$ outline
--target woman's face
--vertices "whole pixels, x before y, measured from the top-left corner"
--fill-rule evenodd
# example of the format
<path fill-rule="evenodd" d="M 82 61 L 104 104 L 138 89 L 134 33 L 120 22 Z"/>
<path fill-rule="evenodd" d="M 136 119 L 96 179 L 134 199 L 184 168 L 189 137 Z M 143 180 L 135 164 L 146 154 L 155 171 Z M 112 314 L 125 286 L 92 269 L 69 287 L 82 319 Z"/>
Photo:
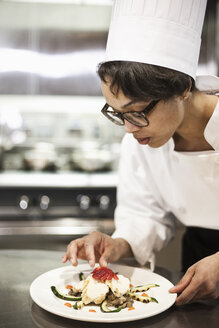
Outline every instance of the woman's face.
<path fill-rule="evenodd" d="M 184 117 L 184 111 L 185 111 L 182 99 L 182 97 L 176 97 L 172 99 L 165 102 L 163 101 L 159 101 L 154 108 L 148 115 L 149 122 L 149 126 L 145 127 L 139 127 L 132 124 L 125 120 L 125 129 L 127 133 L 132 133 L 134 138 L 137 140 L 139 144 L 146 145 L 148 144 L 151 147 L 156 148 L 161 146 L 165 144 L 174 134 L 181 125 L 183 121 Z M 111 91 L 109 82 L 106 83 L 102 82 L 102 92 L 105 98 L 108 105 L 112 107 L 116 111 L 120 112 L 141 111 L 150 103 L 146 102 L 138 101 L 129 105 L 124 108 L 131 100 L 123 94 L 121 90 L 115 96 Z"/>

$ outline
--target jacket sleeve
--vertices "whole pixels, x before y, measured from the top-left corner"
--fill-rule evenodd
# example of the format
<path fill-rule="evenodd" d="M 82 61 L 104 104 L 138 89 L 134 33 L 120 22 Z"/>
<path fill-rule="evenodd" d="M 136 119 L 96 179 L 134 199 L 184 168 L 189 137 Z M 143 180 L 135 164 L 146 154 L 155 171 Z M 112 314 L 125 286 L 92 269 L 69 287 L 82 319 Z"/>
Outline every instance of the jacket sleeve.
<path fill-rule="evenodd" d="M 121 147 L 121 154 L 119 168 L 119 183 L 117 191 L 117 207 L 115 213 L 115 225 L 116 229 L 112 237 L 115 238 L 123 238 L 128 241 L 132 249 L 134 255 L 136 259 L 141 265 L 145 265 L 148 261 L 151 263 L 152 270 L 154 266 L 155 253 L 168 243 L 174 234 L 175 224 L 174 216 L 165 209 L 165 205 L 153 179 L 148 162 L 150 159 L 150 152 L 145 156 L 142 146 L 138 145 L 131 135 L 126 135 L 123 140 Z M 153 163 L 159 166 L 159 163 Z"/>

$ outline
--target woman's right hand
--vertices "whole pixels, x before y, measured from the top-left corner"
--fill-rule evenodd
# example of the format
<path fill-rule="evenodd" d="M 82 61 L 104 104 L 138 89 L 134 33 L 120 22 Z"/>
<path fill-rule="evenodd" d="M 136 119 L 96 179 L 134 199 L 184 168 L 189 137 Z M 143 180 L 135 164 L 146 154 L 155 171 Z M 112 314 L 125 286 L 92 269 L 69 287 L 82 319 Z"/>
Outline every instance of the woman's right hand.
<path fill-rule="evenodd" d="M 107 235 L 98 231 L 94 231 L 88 235 L 78 239 L 71 241 L 67 247 L 67 251 L 62 260 L 63 264 L 69 260 L 73 266 L 77 266 L 78 262 L 77 260 L 80 259 L 87 260 L 91 267 L 94 267 L 95 263 L 99 262 L 100 266 L 107 266 L 107 263 L 116 261 L 120 258 L 124 256 L 133 256 L 129 243 L 125 240 L 121 238 L 116 238 L 114 239 Z"/>

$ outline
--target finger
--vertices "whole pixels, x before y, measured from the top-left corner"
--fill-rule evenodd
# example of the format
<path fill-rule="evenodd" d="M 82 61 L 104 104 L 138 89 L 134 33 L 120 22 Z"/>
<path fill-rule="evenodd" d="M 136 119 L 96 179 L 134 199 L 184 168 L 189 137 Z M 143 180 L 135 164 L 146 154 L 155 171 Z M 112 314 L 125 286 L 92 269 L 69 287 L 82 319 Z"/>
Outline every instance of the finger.
<path fill-rule="evenodd" d="M 173 287 L 168 291 L 171 293 L 181 293 L 190 283 L 194 275 L 194 271 L 195 272 L 192 267 L 185 273 L 185 274 L 179 282 Z"/>
<path fill-rule="evenodd" d="M 62 263 L 66 263 L 68 259 L 67 254 L 64 254 L 62 257 Z"/>
<path fill-rule="evenodd" d="M 88 242 L 84 244 L 85 251 L 86 257 L 86 258 L 88 262 L 91 267 L 94 267 L 96 261 L 95 260 L 95 253 L 94 246 L 93 242 L 89 242 L 88 244 Z"/>
<path fill-rule="evenodd" d="M 190 283 L 177 298 L 176 301 L 176 305 L 183 305 L 192 301 L 197 293 L 198 293 L 200 288 L 200 283 L 199 281 L 195 276 L 191 281 Z"/>
<path fill-rule="evenodd" d="M 101 267 L 107 267 L 108 264 L 106 259 L 105 259 L 103 255 L 102 255 L 99 260 L 99 263 Z"/>
<path fill-rule="evenodd" d="M 179 305 L 183 305 L 189 303 L 194 299 L 196 293 L 196 289 L 188 290 L 187 289 L 183 291 L 177 298 L 175 304 L 179 306 Z"/>
<path fill-rule="evenodd" d="M 100 267 L 101 266 L 107 266 L 108 264 L 108 262 L 110 258 L 111 252 L 111 247 L 110 249 L 108 248 L 107 247 L 101 256 L 99 260 Z"/>
<path fill-rule="evenodd" d="M 104 241 L 102 238 L 100 243 L 99 250 L 99 254 L 103 254 L 104 250 L 105 246 L 104 248 Z"/>
<path fill-rule="evenodd" d="M 78 264 L 77 258 L 78 252 L 79 247 L 80 249 L 79 241 L 73 241 L 73 243 L 72 241 L 68 247 L 67 254 L 69 260 L 73 266 L 77 266 Z"/>

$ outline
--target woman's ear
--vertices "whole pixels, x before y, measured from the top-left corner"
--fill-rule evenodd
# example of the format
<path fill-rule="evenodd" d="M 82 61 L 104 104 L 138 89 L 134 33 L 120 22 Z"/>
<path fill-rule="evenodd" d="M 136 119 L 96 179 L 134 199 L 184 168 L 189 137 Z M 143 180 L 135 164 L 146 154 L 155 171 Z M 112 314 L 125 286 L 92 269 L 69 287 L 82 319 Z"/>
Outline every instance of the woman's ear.
<path fill-rule="evenodd" d="M 189 88 L 186 89 L 183 93 L 181 97 L 182 97 L 182 100 L 184 100 L 188 99 L 191 91 L 192 86 L 192 82 L 190 79 L 190 84 Z"/>
<path fill-rule="evenodd" d="M 190 93 L 190 89 L 191 88 L 187 89 L 183 92 L 182 96 L 182 100 L 185 100 L 189 98 Z"/>

